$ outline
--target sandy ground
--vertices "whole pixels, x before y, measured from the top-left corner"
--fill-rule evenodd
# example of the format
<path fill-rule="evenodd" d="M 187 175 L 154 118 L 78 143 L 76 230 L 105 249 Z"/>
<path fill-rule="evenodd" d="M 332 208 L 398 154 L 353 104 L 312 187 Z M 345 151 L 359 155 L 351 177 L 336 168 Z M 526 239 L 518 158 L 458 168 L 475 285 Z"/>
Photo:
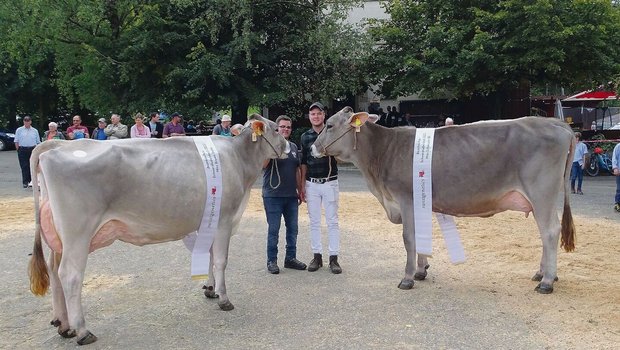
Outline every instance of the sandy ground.
<path fill-rule="evenodd" d="M 434 232 L 435 252 L 427 280 L 417 283 L 412 291 L 402 291 L 396 288 L 403 274 L 405 255 L 401 235 L 401 227 L 390 223 L 375 198 L 366 191 L 341 191 L 340 218 L 342 234 L 341 264 L 344 270 L 342 275 L 331 275 L 326 267 L 314 273 L 283 269 L 280 275 L 269 275 L 265 268 L 265 222 L 259 190 L 254 189 L 239 232 L 232 240 L 227 278 L 229 294 L 236 309 L 230 312 L 220 312 L 216 303 L 201 296 L 199 285 L 188 279 L 189 255 L 180 241 L 140 248 L 119 243 L 91 254 L 84 285 L 83 298 L 88 326 L 100 339 L 90 349 L 142 348 L 329 348 L 550 349 L 615 349 L 620 343 L 620 218 L 612 213 L 578 213 L 574 215 L 577 229 L 577 250 L 571 253 L 561 252 L 558 257 L 558 280 L 552 295 L 534 293 L 535 282 L 529 281 L 540 261 L 541 244 L 533 218 L 526 218 L 520 213 L 502 213 L 489 219 L 457 218 L 468 261 L 460 265 L 450 265 L 439 231 Z M 0 198 L 0 258 L 2 269 L 0 331 L 0 348 L 47 349 L 75 348 L 75 340 L 61 339 L 50 325 L 51 297 L 36 298 L 29 293 L 26 268 L 33 241 L 33 204 L 27 193 Z M 298 258 L 310 261 L 306 208 L 301 206 Z"/>

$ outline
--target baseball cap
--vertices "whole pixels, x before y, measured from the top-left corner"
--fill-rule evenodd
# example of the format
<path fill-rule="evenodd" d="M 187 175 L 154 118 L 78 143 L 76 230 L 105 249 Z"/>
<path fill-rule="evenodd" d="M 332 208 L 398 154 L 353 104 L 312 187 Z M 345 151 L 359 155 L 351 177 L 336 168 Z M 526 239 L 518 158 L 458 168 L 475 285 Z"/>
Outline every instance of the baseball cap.
<path fill-rule="evenodd" d="M 315 108 L 319 108 L 321 111 L 325 111 L 325 107 L 319 102 L 314 102 L 309 108 L 309 110 L 311 110 Z"/>
<path fill-rule="evenodd" d="M 105 118 L 100 118 L 99 117 L 98 122 L 101 122 L 105 123 L 106 122 Z"/>
<path fill-rule="evenodd" d="M 179 114 L 181 113 L 175 112 L 171 115 L 171 118 L 178 117 L 182 118 L 182 115 Z"/>

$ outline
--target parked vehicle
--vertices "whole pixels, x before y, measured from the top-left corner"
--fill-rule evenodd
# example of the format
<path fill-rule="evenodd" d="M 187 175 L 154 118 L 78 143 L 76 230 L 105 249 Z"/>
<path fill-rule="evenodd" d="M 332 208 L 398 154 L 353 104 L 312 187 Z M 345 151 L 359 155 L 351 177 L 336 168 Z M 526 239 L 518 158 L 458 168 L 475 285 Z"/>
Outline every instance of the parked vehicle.
<path fill-rule="evenodd" d="M 10 132 L 6 129 L 0 129 L 0 151 L 15 149 L 14 138 L 15 138 L 15 134 L 11 132 Z"/>
<path fill-rule="evenodd" d="M 613 174 L 612 167 L 612 161 L 610 157 L 606 154 L 602 148 L 596 147 L 592 153 L 589 163 L 585 169 L 585 170 L 588 175 L 593 177 L 599 175 L 601 169 L 602 170 L 606 171 L 610 174 Z"/>

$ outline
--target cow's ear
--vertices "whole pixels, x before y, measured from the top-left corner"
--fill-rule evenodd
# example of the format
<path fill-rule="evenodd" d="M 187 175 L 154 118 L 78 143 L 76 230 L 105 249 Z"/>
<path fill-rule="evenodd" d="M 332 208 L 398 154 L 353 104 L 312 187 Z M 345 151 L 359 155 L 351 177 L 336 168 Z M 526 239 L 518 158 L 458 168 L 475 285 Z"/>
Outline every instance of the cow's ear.
<path fill-rule="evenodd" d="M 359 128 L 363 124 L 369 119 L 369 114 L 365 112 L 359 112 L 354 114 L 349 118 L 348 122 L 352 127 Z"/>
<path fill-rule="evenodd" d="M 252 137 L 252 141 L 256 141 L 257 140 L 257 136 L 261 136 L 264 132 L 265 124 L 264 122 L 258 120 L 254 120 L 251 124 L 251 125 L 253 132 Z"/>
<path fill-rule="evenodd" d="M 369 114 L 368 121 L 374 123 L 375 123 L 381 118 L 378 115 L 374 114 Z"/>

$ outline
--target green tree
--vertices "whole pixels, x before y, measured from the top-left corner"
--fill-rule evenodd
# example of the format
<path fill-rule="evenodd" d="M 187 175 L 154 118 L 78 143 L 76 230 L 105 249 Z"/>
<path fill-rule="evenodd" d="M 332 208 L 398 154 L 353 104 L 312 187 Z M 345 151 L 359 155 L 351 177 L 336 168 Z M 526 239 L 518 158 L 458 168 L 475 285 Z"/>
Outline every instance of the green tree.
<path fill-rule="evenodd" d="M 396 0 L 387 2 L 386 9 L 392 20 L 373 22 L 371 31 L 379 47 L 373 61 L 373 81 L 380 84 L 380 92 L 388 96 L 418 93 L 428 97 L 468 98 L 475 95 L 495 95 L 501 97 L 502 92 L 518 86 L 557 84 L 570 88 L 597 85 L 620 71 L 620 20 L 618 8 L 603 0 L 538 0 L 518 1 L 514 0 L 494 1 L 405 1 Z"/>

